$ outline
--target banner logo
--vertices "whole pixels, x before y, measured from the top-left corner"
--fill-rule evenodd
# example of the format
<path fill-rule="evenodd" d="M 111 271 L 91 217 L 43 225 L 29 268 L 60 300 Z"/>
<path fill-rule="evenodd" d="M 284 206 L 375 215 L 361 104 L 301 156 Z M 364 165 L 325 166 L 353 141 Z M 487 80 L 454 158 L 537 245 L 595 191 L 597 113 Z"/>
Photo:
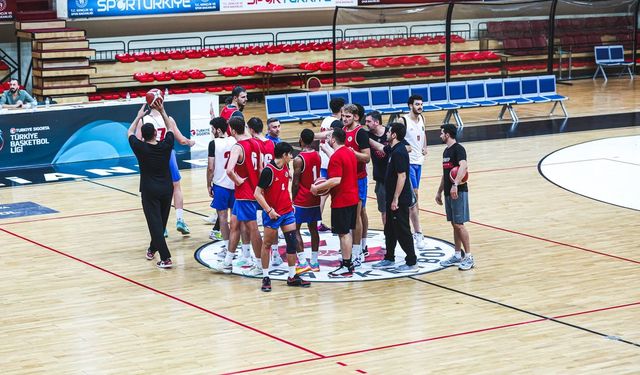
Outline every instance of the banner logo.
<path fill-rule="evenodd" d="M 87 6 L 88 2 L 88 0 L 75 0 L 75 3 L 78 8 L 85 8 Z"/>
<path fill-rule="evenodd" d="M 386 253 L 384 232 L 377 230 L 369 230 L 367 241 L 369 254 L 362 266 L 358 267 L 352 278 L 344 279 L 329 278 L 328 273 L 339 267 L 341 259 L 338 236 L 331 233 L 320 233 L 320 243 L 318 255 L 320 267 L 320 272 L 306 272 L 300 276 L 313 282 L 339 282 L 381 280 L 423 274 L 444 269 L 439 265 L 440 261 L 450 258 L 455 253 L 455 248 L 451 243 L 435 238 L 425 237 L 425 248 L 416 250 L 418 271 L 414 273 L 399 273 L 393 268 L 375 269 L 371 266 L 384 259 Z M 199 263 L 210 269 L 218 261 L 218 254 L 223 248 L 224 241 L 215 241 L 204 245 L 197 249 L 194 256 Z M 286 244 L 284 240 L 279 240 L 279 253 L 284 262 L 280 265 L 270 268 L 269 276 L 275 280 L 286 280 L 288 273 L 288 268 L 286 260 Z M 308 231 L 301 231 L 306 255 L 309 260 L 311 253 L 311 239 Z M 395 250 L 395 266 L 404 264 L 405 253 L 398 244 Z M 243 268 L 234 265 L 232 273 L 236 275 L 242 275 Z"/>

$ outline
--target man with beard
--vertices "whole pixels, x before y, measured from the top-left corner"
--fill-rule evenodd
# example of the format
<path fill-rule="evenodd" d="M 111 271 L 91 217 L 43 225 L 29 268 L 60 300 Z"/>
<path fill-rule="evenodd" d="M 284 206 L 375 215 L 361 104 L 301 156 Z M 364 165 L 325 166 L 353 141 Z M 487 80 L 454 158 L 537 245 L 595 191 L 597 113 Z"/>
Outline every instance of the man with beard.
<path fill-rule="evenodd" d="M 247 102 L 248 98 L 247 94 L 246 89 L 240 86 L 236 86 L 232 91 L 231 97 L 227 101 L 226 105 L 222 109 L 219 116 L 228 121 L 232 117 L 239 117 L 244 118 L 242 112 Z"/>
<path fill-rule="evenodd" d="M 3 95 L 0 98 L 0 108 L 24 108 L 27 104 L 33 106 L 37 104 L 36 100 L 32 97 L 24 90 L 20 89 L 19 83 L 17 79 L 10 79 L 10 86 L 9 90 L 4 91 Z"/>

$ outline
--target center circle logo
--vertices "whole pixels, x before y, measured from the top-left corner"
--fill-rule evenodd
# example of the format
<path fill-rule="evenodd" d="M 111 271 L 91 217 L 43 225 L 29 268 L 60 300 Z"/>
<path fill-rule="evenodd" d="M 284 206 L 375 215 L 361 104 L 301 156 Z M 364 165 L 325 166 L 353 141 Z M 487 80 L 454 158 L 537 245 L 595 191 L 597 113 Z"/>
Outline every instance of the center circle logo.
<path fill-rule="evenodd" d="M 341 258 L 339 244 L 339 237 L 329 232 L 321 232 L 318 256 L 320 267 L 320 272 L 307 272 L 300 275 L 304 278 L 313 282 L 344 282 L 382 280 L 423 274 L 441 270 L 440 261 L 447 259 L 454 255 L 455 250 L 454 245 L 446 241 L 430 237 L 424 237 L 425 248 L 416 249 L 418 271 L 413 273 L 397 273 L 393 268 L 377 269 L 371 268 L 374 264 L 384 259 L 385 253 L 385 237 L 383 232 L 378 230 L 369 230 L 367 241 L 369 254 L 361 266 L 357 268 L 352 278 L 330 278 L 327 273 L 339 267 Z M 224 241 L 216 241 L 205 244 L 196 250 L 194 256 L 197 261 L 204 266 L 210 268 L 219 261 L 218 254 L 223 248 Z M 269 274 L 271 279 L 286 281 L 288 274 L 288 268 L 286 260 L 286 242 L 280 238 L 279 243 L 279 250 L 283 263 L 276 267 L 271 267 Z M 311 256 L 311 239 L 308 231 L 302 229 L 301 233 L 305 246 L 304 246 L 307 259 Z M 405 253 L 398 243 L 395 250 L 395 266 L 404 264 Z M 243 268 L 234 264 L 232 274 L 242 275 Z"/>

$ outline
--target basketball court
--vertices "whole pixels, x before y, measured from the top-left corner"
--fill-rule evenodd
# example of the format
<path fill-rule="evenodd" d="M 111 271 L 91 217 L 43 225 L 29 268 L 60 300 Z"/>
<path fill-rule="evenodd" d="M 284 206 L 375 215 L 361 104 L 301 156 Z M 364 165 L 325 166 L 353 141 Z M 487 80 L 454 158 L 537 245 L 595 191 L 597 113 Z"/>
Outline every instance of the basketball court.
<path fill-rule="evenodd" d="M 370 178 L 368 205 L 371 255 L 359 276 L 345 282 L 325 282 L 321 273 L 308 289 L 286 287 L 286 283 L 274 277 L 272 293 L 261 293 L 259 279 L 215 273 L 205 266 L 218 245 L 207 238 L 210 227 L 201 220 L 212 213 L 205 189 L 206 169 L 181 160 L 186 219 L 192 234 L 184 237 L 175 230 L 175 211 L 170 213 L 168 242 L 175 268 L 161 271 L 143 257 L 150 240 L 141 207 L 135 163 L 123 161 L 134 172 L 100 176 L 86 172 L 92 166 L 81 166 L 72 177 L 41 184 L 47 171 L 31 171 L 31 177 L 14 172 L 2 174 L 0 227 L 2 304 L 0 362 L 3 373 L 299 373 L 320 374 L 499 373 L 594 373 L 631 374 L 640 371 L 639 215 L 640 130 L 636 122 L 636 81 L 610 79 L 607 85 L 587 80 L 557 87 L 559 92 L 570 97 L 567 105 L 571 118 L 547 120 L 543 106 L 519 109 L 520 118 L 536 117 L 518 124 L 496 123 L 491 111 L 465 110 L 466 126 L 460 140 L 467 150 L 470 171 L 469 190 L 472 222 L 467 224 L 477 265 L 473 270 L 440 269 L 435 262 L 451 253 L 452 231 L 434 197 L 440 180 L 442 147 L 437 136 L 440 119 L 427 114 L 430 144 L 420 188 L 420 220 L 429 245 L 420 257 L 421 272 L 407 277 L 371 270 L 370 264 L 381 256 L 381 225 Z M 337 259 L 335 237 L 323 234 L 321 252 L 325 270 Z M 283 138 L 294 143 L 305 124 L 283 125 Z M 263 103 L 250 105 L 248 115 L 265 116 Z"/>

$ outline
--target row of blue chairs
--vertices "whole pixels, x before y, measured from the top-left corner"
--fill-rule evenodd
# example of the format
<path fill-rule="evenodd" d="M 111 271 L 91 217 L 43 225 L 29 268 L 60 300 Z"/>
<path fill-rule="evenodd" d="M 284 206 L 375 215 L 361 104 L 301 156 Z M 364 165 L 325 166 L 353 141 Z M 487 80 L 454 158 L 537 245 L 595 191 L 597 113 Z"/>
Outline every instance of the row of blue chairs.
<path fill-rule="evenodd" d="M 554 102 L 550 115 L 552 115 L 559 103 L 565 117 L 569 116 L 563 103 L 568 98 L 556 93 L 556 79 L 554 75 L 528 77 L 464 81 L 444 83 L 421 84 L 401 86 L 359 88 L 266 96 L 265 101 L 267 116 L 279 118 L 281 122 L 296 122 L 318 120 L 331 115 L 328 102 L 335 97 L 341 97 L 348 103 L 357 103 L 363 106 L 366 111 L 376 110 L 384 114 L 397 114 L 409 111 L 407 103 L 410 95 L 422 95 L 424 112 L 447 111 L 444 122 L 449 122 L 452 116 L 460 126 L 464 126 L 458 110 L 466 108 L 479 107 L 503 106 L 498 117 L 501 121 L 505 113 L 509 112 L 513 123 L 519 120 L 513 105 Z"/>
<path fill-rule="evenodd" d="M 624 48 L 622 45 L 605 45 L 603 46 L 594 46 L 595 61 L 597 65 L 597 68 L 592 78 L 595 79 L 600 72 L 603 76 L 606 83 L 608 79 L 604 69 L 605 67 L 621 67 L 626 70 L 632 80 L 633 80 L 633 74 L 631 68 L 633 61 L 625 61 Z M 624 73 L 624 69 L 622 73 Z"/>

